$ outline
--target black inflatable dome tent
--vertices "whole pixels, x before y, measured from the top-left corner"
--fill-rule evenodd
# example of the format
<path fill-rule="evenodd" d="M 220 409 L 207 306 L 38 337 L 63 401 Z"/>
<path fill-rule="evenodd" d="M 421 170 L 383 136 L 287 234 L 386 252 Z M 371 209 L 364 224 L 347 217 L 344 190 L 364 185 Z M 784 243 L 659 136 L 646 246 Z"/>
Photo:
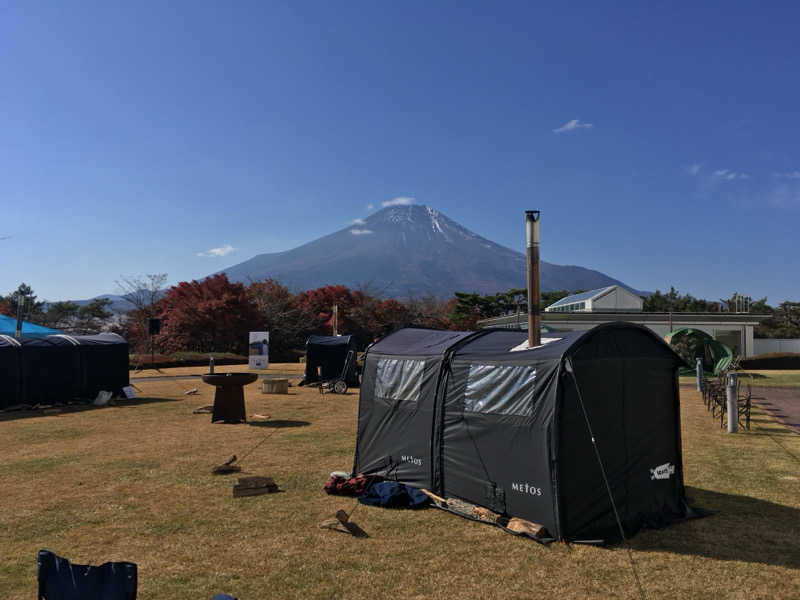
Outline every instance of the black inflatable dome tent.
<path fill-rule="evenodd" d="M 545 526 L 553 538 L 569 541 L 612 541 L 620 538 L 609 495 L 590 439 L 589 422 L 626 535 L 646 526 L 657 527 L 688 516 L 683 484 L 677 368 L 684 363 L 660 338 L 642 326 L 613 322 L 588 331 L 551 334 L 559 337 L 529 351 L 525 332 L 509 330 L 484 330 L 473 333 L 407 329 L 391 334 L 367 349 L 360 394 L 354 473 L 378 474 L 440 495 L 459 498 L 511 517 L 519 517 Z"/>
<path fill-rule="evenodd" d="M 96 397 L 99 391 L 109 391 L 121 396 L 123 387 L 129 385 L 129 348 L 127 343 L 120 335 L 105 333 L 88 336 L 53 335 L 42 337 L 17 339 L 9 336 L 0 335 L 0 409 L 17 404 L 45 404 L 60 403 L 77 398 L 90 399 Z"/>
<path fill-rule="evenodd" d="M 337 336 L 327 336 L 313 335 L 308 338 L 306 345 L 306 364 L 304 380 L 299 385 L 305 385 L 318 382 L 331 380 L 339 377 L 342 373 L 348 352 L 353 351 L 353 360 L 351 366 L 346 375 L 345 380 L 349 387 L 355 387 L 359 386 L 358 372 L 356 363 L 357 351 L 356 343 L 352 336 L 347 335 Z"/>

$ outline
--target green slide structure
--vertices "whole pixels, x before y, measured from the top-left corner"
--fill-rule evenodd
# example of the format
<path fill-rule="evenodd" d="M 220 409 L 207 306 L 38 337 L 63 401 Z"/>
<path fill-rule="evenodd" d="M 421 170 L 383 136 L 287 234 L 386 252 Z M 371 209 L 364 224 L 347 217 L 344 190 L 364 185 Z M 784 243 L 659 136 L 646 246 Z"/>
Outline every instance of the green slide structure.
<path fill-rule="evenodd" d="M 729 347 L 713 338 L 705 332 L 697 329 L 687 328 L 681 328 L 672 332 L 665 337 L 665 341 L 690 365 L 696 365 L 696 357 L 702 357 L 704 372 L 708 375 L 717 376 L 729 367 L 733 359 L 733 353 Z M 679 375 L 691 375 L 695 373 L 695 368 L 680 368 Z"/>

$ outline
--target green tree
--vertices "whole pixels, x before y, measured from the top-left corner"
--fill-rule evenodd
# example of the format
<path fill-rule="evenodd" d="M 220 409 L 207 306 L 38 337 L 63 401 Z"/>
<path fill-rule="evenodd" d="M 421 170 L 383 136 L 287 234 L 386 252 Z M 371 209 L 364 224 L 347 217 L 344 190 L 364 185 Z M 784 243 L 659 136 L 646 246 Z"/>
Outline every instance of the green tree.
<path fill-rule="evenodd" d="M 28 320 L 39 320 L 43 313 L 44 302 L 39 301 L 31 286 L 23 282 L 19 285 L 17 289 L 6 297 L 7 305 L 11 316 L 16 316 L 18 313 L 18 308 L 21 308 L 21 314 L 23 319 Z"/>
<path fill-rule="evenodd" d="M 767 297 L 760 298 L 762 299 L 751 302 L 750 307 L 750 313 L 759 314 L 773 314 L 774 309 L 766 303 Z"/>
<path fill-rule="evenodd" d="M 108 298 L 96 298 L 78 309 L 74 328 L 83 333 L 95 332 L 99 331 L 112 316 L 112 313 L 106 309 L 110 306 L 111 302 Z"/>
<path fill-rule="evenodd" d="M 696 298 L 689 294 L 682 295 L 673 287 L 666 293 L 662 293 L 658 290 L 648 297 L 644 298 L 643 307 L 643 312 L 719 312 L 719 303 Z"/>
<path fill-rule="evenodd" d="M 760 323 L 755 330 L 755 336 L 761 338 L 796 338 L 800 337 L 800 302 L 788 301 L 784 301 L 775 308 L 768 311 L 760 311 L 762 314 L 771 312 L 771 316 Z M 764 307 L 769 308 L 764 302 Z"/>
<path fill-rule="evenodd" d="M 75 303 L 71 301 L 61 301 L 49 304 L 47 309 L 44 314 L 42 320 L 42 324 L 58 329 L 68 329 L 72 327 L 77 317 L 78 313 L 80 307 Z"/>
<path fill-rule="evenodd" d="M 527 290 L 519 288 L 513 288 L 507 291 L 494 294 L 481 295 L 473 293 L 456 292 L 450 315 L 450 320 L 456 329 L 475 329 L 479 320 L 500 316 L 520 313 L 526 315 L 528 310 L 527 303 Z M 545 292 L 540 295 L 540 304 L 541 310 L 560 299 L 574 292 L 562 291 Z"/>

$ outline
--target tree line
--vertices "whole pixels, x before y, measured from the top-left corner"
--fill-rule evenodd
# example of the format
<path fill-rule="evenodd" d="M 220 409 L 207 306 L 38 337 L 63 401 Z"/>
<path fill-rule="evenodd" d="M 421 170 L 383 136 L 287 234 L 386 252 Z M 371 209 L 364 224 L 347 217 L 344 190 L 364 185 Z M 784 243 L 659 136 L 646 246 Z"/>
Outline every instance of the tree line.
<path fill-rule="evenodd" d="M 89 333 L 103 329 L 121 333 L 136 351 L 149 350 L 148 318 L 161 318 L 161 332 L 152 339 L 159 353 L 182 351 L 247 353 L 248 331 L 270 331 L 270 353 L 275 361 L 293 360 L 302 352 L 307 338 L 313 334 L 333 334 L 333 305 L 338 306 L 338 332 L 354 335 L 360 348 L 397 328 L 413 326 L 441 329 L 474 330 L 480 320 L 505 315 L 520 315 L 520 326 L 526 326 L 527 292 L 517 288 L 495 294 L 456 292 L 449 301 L 428 296 L 400 300 L 379 298 L 367 288 L 354 290 L 342 285 L 330 285 L 296 293 L 272 279 L 244 284 L 229 281 L 226 275 L 218 274 L 200 281 L 183 282 L 164 290 L 167 274 L 154 274 L 133 278 L 124 278 L 116 282 L 132 309 L 121 318 L 112 322 L 108 299 L 96 299 L 82 306 L 70 301 L 47 303 L 38 300 L 33 290 L 24 283 L 7 296 L 0 296 L 0 313 L 16 317 L 18 307 L 26 320 L 73 333 Z M 800 337 L 800 303 L 787 301 L 773 308 L 763 298 L 749 304 L 750 313 L 769 315 L 755 331 L 757 337 Z M 725 304 L 699 299 L 671 288 L 668 293 L 657 291 L 643 300 L 645 312 L 720 312 Z M 541 304 L 543 308 L 576 291 L 561 290 L 541 292 Z"/>
<path fill-rule="evenodd" d="M 25 283 L 21 283 L 16 290 L 5 296 L 0 296 L 0 314 L 13 317 L 21 316 L 24 320 L 33 322 L 38 324 L 76 334 L 93 333 L 104 327 L 113 314 L 107 310 L 111 302 L 104 298 L 94 299 L 83 305 L 70 301 L 47 303 L 39 300 L 31 287 Z"/>
<path fill-rule="evenodd" d="M 767 304 L 767 299 L 765 297 L 749 302 L 747 307 L 750 314 L 767 315 L 753 331 L 756 338 L 800 338 L 800 302 L 787 300 L 774 307 Z M 672 286 L 669 292 L 664 293 L 657 291 L 644 299 L 643 312 L 708 312 L 717 313 L 735 311 L 736 301 L 736 293 L 730 298 L 717 301 L 710 301 L 693 297 L 691 294 L 681 294 Z"/>
<path fill-rule="evenodd" d="M 129 312 L 120 332 L 134 348 L 145 349 L 149 342 L 147 319 L 154 317 L 161 319 L 161 331 L 153 340 L 158 351 L 168 353 L 183 350 L 203 352 L 231 352 L 247 354 L 248 331 L 270 331 L 270 355 L 274 361 L 294 360 L 302 352 L 307 338 L 313 334 L 332 335 L 334 325 L 334 304 L 338 307 L 338 332 L 354 336 L 360 348 L 395 329 L 410 326 L 449 328 L 448 303 L 429 297 L 406 300 L 381 299 L 364 290 L 352 290 L 342 285 L 330 285 L 293 294 L 286 286 L 270 279 L 244 284 L 229 281 L 225 274 L 218 274 L 200 281 L 182 282 L 169 288 L 160 298 L 147 305 L 140 305 Z"/>

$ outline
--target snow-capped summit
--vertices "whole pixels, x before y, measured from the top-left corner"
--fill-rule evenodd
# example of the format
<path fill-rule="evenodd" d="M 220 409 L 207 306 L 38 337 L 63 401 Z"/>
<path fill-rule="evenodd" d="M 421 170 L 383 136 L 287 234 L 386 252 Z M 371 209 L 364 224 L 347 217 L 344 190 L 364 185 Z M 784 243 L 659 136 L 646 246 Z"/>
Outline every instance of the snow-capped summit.
<path fill-rule="evenodd" d="M 415 204 L 387 206 L 343 229 L 285 252 L 260 255 L 224 270 L 232 280 L 245 282 L 273 278 L 295 290 L 311 289 L 328 284 L 343 284 L 354 288 L 365 286 L 381 295 L 399 297 L 430 294 L 447 298 L 456 291 L 494 293 L 516 287 L 525 287 L 525 258 L 523 254 L 475 234 L 432 207 Z M 599 272 L 580 267 L 555 265 L 543 262 L 541 266 L 542 290 L 565 289 L 571 290 L 590 289 L 622 283 Z M 518 242 L 521 247 L 524 241 L 521 236 Z"/>

